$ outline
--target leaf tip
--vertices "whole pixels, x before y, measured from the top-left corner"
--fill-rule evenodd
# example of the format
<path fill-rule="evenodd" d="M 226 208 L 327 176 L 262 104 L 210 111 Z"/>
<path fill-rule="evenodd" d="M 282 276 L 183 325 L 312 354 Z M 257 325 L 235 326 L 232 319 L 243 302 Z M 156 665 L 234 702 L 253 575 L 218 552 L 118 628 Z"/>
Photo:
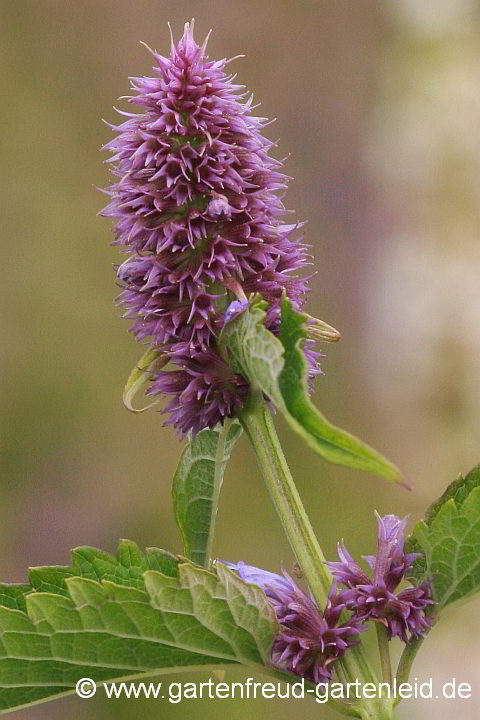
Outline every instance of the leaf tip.
<path fill-rule="evenodd" d="M 397 481 L 400 486 L 407 490 L 411 492 L 415 490 L 415 486 L 409 482 L 402 476 L 400 475 L 398 480 Z"/>

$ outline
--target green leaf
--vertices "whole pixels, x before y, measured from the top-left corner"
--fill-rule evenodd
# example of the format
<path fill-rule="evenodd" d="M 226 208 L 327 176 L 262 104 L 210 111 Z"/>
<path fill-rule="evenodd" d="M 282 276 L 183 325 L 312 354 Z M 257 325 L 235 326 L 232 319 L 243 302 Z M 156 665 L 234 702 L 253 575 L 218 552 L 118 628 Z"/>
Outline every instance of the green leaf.
<path fill-rule="evenodd" d="M 196 564 L 207 567 L 210 560 L 215 521 L 219 496 L 226 464 L 236 441 L 242 432 L 239 422 L 226 420 L 223 427 L 219 425 L 212 430 L 207 429 L 197 434 L 195 440 L 190 439 L 182 453 L 173 481 L 172 489 L 175 518 L 182 534 L 186 556 Z"/>
<path fill-rule="evenodd" d="M 73 552 L 74 561 L 71 568 L 36 568 L 31 571 L 31 580 L 43 587 L 51 587 L 50 592 L 37 592 L 33 586 L 2 586 L 0 613 L 0 712 L 6 712 L 62 695 L 74 692 L 76 682 L 83 677 L 92 678 L 96 683 L 171 672 L 177 669 L 194 669 L 228 663 L 243 663 L 271 673 L 275 671 L 263 667 L 268 661 L 270 647 L 278 628 L 274 611 L 260 588 L 244 582 L 226 567 L 218 563 L 216 574 L 178 560 L 168 553 L 153 548 L 142 553 L 134 543 L 122 541 L 115 557 L 92 548 L 81 548 Z M 23 598 L 24 611 L 14 606 L 18 597 Z"/>
<path fill-rule="evenodd" d="M 278 338 L 265 328 L 264 323 L 266 304 L 257 297 L 250 299 L 249 308 L 225 325 L 220 337 L 220 344 L 227 348 L 231 362 L 235 370 L 245 375 L 253 388 L 260 390 L 267 395 L 284 415 L 289 424 L 306 442 L 313 449 L 328 461 L 363 470 L 404 484 L 399 471 L 391 462 L 354 436 L 332 425 L 309 399 L 307 379 L 308 368 L 302 345 L 307 336 L 308 317 L 303 313 L 296 311 L 286 296 L 282 301 L 280 330 Z"/>
<path fill-rule="evenodd" d="M 268 662 L 269 651 L 278 628 L 274 608 L 268 601 L 263 590 L 240 579 L 237 574 L 221 563 L 216 564 L 216 574 L 187 563 L 179 565 L 179 578 L 166 583 L 164 577 L 159 572 L 149 571 L 145 573 L 145 582 L 153 607 L 164 613 L 172 613 L 170 628 L 178 638 L 179 643 L 185 642 L 182 638 L 188 638 L 189 643 L 196 643 L 205 654 L 249 665 L 262 665 Z"/>
<path fill-rule="evenodd" d="M 174 577 L 178 574 L 177 569 L 178 559 L 166 551 L 153 548 L 149 548 L 143 553 L 133 541 L 121 539 L 115 556 L 109 554 L 98 549 L 86 546 L 77 548 L 72 551 L 72 565 L 68 567 L 57 566 L 31 568 L 28 573 L 32 591 L 43 592 L 50 592 L 68 596 L 65 580 L 71 577 L 78 576 L 98 581 L 107 580 L 120 584 L 140 588 L 144 588 L 143 574 L 146 570 L 153 569 Z"/>
<path fill-rule="evenodd" d="M 13 584 L 0 584 L 0 606 L 20 610 L 25 610 L 26 608 L 25 596 L 31 591 L 31 587 L 29 585 Z"/>
<path fill-rule="evenodd" d="M 409 552 L 418 552 L 422 554 L 410 571 L 411 578 L 417 583 L 427 580 L 432 581 L 437 611 L 457 600 L 468 597 L 480 589 L 480 466 L 476 466 L 465 478 L 461 476 L 450 485 L 440 499 L 434 502 L 427 511 L 425 518 L 416 525 L 412 534 L 407 540 L 405 549 Z"/>

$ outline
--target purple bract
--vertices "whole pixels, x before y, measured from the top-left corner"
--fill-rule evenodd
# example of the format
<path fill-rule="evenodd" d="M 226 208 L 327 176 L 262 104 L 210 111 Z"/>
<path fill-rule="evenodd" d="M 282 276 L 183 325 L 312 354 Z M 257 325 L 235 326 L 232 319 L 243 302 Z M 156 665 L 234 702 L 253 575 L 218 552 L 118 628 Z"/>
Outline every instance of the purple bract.
<path fill-rule="evenodd" d="M 354 560 L 343 543 L 339 543 L 338 548 L 339 562 L 328 562 L 327 564 L 338 583 L 345 585 L 347 589 L 340 592 L 341 599 L 357 619 L 365 621 L 369 619 L 383 623 L 387 628 L 389 637 L 399 636 L 406 643 L 410 636 L 423 636 L 430 627 L 430 622 L 424 611 L 433 603 L 431 586 L 427 582 L 395 592 L 418 555 L 404 553 L 404 531 L 409 518 L 400 519 L 394 515 L 387 515 L 383 517 L 377 516 L 377 542 L 376 555 L 364 557 L 371 569 L 373 577 L 364 572 Z"/>
<path fill-rule="evenodd" d="M 252 115 L 252 99 L 226 70 L 229 60 L 210 61 L 206 55 L 206 40 L 201 47 L 193 40 L 193 24 L 186 24 L 184 34 L 167 59 L 153 51 L 155 77 L 133 77 L 130 103 L 142 109 L 136 113 L 122 113 L 129 118 L 118 126 L 110 125 L 117 135 L 105 147 L 114 154 L 110 159 L 117 182 L 106 190 L 111 199 L 102 214 L 115 220 L 115 242 L 131 255 L 118 269 L 118 278 L 124 288 L 118 300 L 126 309 L 125 316 L 133 319 L 132 330 L 137 338 L 164 353 L 173 368 L 156 372 L 146 394 L 171 396 L 171 401 L 164 410 L 179 434 L 214 426 L 243 406 L 248 393 L 248 381 L 232 371 L 217 352 L 216 339 L 224 323 L 224 314 L 232 301 L 243 301 L 251 292 L 259 292 L 269 304 L 265 325 L 273 332 L 279 332 L 279 301 L 284 290 L 296 308 L 303 307 L 308 280 L 295 274 L 308 262 L 306 247 L 293 236 L 300 226 L 282 222 L 286 211 L 280 198 L 287 186 L 288 178 L 280 171 L 281 163 L 268 155 L 274 144 L 260 134 L 267 120 Z M 311 374 L 317 373 L 315 352 L 307 350 Z"/>
<path fill-rule="evenodd" d="M 330 679 L 332 672 L 332 664 L 345 653 L 347 649 L 357 643 L 356 637 L 364 628 L 361 621 L 351 618 L 345 622 L 339 624 L 340 614 L 347 608 L 333 586 L 329 592 L 327 606 L 323 612 L 319 610 L 314 600 L 303 592 L 286 572 L 283 577 L 240 562 L 236 564 L 225 563 L 231 568 L 244 580 L 260 586 L 275 610 L 277 619 L 282 626 L 273 643 L 271 654 L 272 663 L 279 668 L 288 671 L 317 683 Z"/>

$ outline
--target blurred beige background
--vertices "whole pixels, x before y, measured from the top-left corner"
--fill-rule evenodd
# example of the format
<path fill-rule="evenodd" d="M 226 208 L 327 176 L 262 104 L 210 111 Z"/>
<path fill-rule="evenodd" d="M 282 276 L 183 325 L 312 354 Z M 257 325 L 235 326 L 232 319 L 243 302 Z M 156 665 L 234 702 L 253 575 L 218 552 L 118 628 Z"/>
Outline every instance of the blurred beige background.
<path fill-rule="evenodd" d="M 373 510 L 418 516 L 456 475 L 480 461 L 480 204 L 480 10 L 475 0 L 299 0 L 295 2 L 114 0 L 4 0 L 0 4 L 2 115 L 1 129 L 2 275 L 0 286 L 0 437 L 2 500 L 0 506 L 1 580 L 22 582 L 26 566 L 67 563 L 69 548 L 86 543 L 113 551 L 119 536 L 180 552 L 180 540 L 172 519 L 169 487 L 181 446 L 156 412 L 132 417 L 122 406 L 121 393 L 127 375 L 141 353 L 113 301 L 116 294 L 110 222 L 95 217 L 105 198 L 94 188 L 110 183 L 99 147 L 111 137 L 101 118 L 116 119 L 111 105 L 128 92 L 128 75 L 150 74 L 150 58 L 139 40 L 168 53 L 168 19 L 178 39 L 185 21 L 194 16 L 199 40 L 212 28 L 209 57 L 247 55 L 234 63 L 240 79 L 262 103 L 261 114 L 277 118 L 268 135 L 280 139 L 278 158 L 291 153 L 285 169 L 293 178 L 286 205 L 308 221 L 307 240 L 314 248 L 317 272 L 308 309 L 340 329 L 344 338 L 322 362 L 326 375 L 317 381 L 315 400 L 330 418 L 375 445 L 399 465 L 417 489 L 411 494 L 367 475 L 326 465 L 277 423 L 298 487 L 329 558 L 340 536 L 356 554 L 371 552 L 374 540 Z M 243 560 L 274 570 L 291 567 L 292 557 L 245 441 L 240 442 L 228 469 L 221 500 L 214 553 L 225 559 Z M 473 700 L 404 702 L 397 715 L 402 719 L 475 719 L 480 696 L 479 599 L 444 617 L 419 656 L 413 676 L 472 683 Z M 72 697 L 16 713 L 18 720 L 117 718 L 222 718 L 287 718 L 300 711 L 305 718 L 335 716 L 309 701 L 190 701 L 175 706 L 157 701 L 108 701 L 100 697 L 87 701 Z M 246 677 L 241 671 L 228 671 L 226 680 Z M 201 674 L 178 679 L 207 679 Z"/>

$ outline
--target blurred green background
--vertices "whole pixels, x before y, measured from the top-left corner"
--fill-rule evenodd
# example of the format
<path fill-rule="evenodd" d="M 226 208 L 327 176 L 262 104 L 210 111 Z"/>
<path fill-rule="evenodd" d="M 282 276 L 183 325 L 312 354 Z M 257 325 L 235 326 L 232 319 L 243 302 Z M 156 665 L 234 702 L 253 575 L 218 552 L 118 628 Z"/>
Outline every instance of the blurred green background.
<path fill-rule="evenodd" d="M 96 189 L 110 183 L 99 147 L 111 137 L 101 118 L 116 121 L 111 105 L 128 92 L 128 75 L 150 74 L 150 56 L 138 42 L 169 52 L 168 19 L 178 39 L 185 21 L 195 16 L 197 40 L 213 28 L 208 50 L 211 58 L 247 54 L 234 64 L 240 79 L 262 104 L 260 114 L 278 118 L 267 134 L 280 140 L 278 158 L 291 153 L 285 168 L 293 178 L 286 203 L 308 222 L 306 241 L 313 245 L 316 273 L 308 310 L 341 330 L 343 338 L 322 363 L 326 374 L 316 382 L 315 401 L 333 421 L 360 435 L 396 462 L 417 488 L 413 494 L 364 474 L 325 465 L 278 420 L 279 433 L 310 517 L 330 559 L 340 536 L 356 554 L 371 552 L 374 540 L 373 510 L 418 516 L 455 476 L 480 461 L 480 197 L 480 10 L 475 0 L 305 0 L 259 3 L 253 0 L 98 1 L 4 0 L 0 4 L 2 115 L 1 129 L 2 277 L 0 284 L 1 450 L 2 500 L 0 507 L 1 580 L 21 582 L 29 565 L 67 563 L 69 548 L 86 543 L 114 551 L 119 536 L 181 552 L 180 538 L 172 520 L 170 485 L 181 445 L 155 412 L 133 417 L 122 408 L 121 393 L 128 373 L 142 353 L 113 302 L 117 292 L 112 264 L 118 260 L 109 221 L 95 217 L 105 199 Z M 292 557 L 256 468 L 253 454 L 244 439 L 236 448 L 223 487 L 214 551 L 220 558 L 250 562 L 272 570 L 292 567 Z M 446 615 L 420 653 L 413 676 L 472 683 L 473 700 L 403 702 L 398 718 L 476 718 L 480 688 L 477 600 Z M 299 710 L 304 718 L 333 718 L 334 714 L 310 701 L 188 701 L 175 706 L 152 700 L 107 701 L 99 695 L 92 701 L 71 697 L 17 713 L 18 720 L 117 718 L 223 718 L 287 718 Z M 240 679 L 249 673 L 228 670 L 226 679 Z M 203 673 L 170 679 L 207 679 Z"/>

